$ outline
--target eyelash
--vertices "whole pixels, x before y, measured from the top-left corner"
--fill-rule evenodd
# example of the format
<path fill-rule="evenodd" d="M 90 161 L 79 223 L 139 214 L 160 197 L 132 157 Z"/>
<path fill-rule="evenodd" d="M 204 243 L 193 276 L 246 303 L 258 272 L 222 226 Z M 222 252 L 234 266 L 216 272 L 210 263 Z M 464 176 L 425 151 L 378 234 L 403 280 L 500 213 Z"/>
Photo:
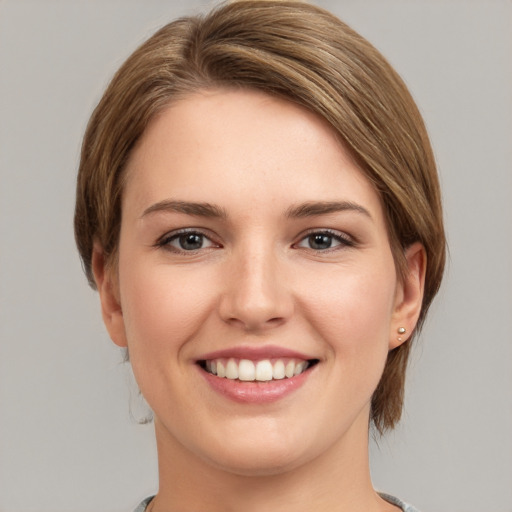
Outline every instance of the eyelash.
<path fill-rule="evenodd" d="M 325 249 L 317 249 L 310 247 L 303 247 L 309 250 L 319 253 L 326 253 L 342 249 L 349 247 L 353 247 L 357 244 L 352 238 L 345 234 L 335 231 L 327 229 L 311 230 L 305 234 L 301 237 L 298 243 L 294 244 L 295 247 L 299 246 L 299 244 L 306 240 L 318 235 L 322 236 L 326 236 L 331 238 L 335 241 L 339 243 L 339 246 L 329 247 Z"/>
<path fill-rule="evenodd" d="M 183 229 L 176 232 L 167 233 L 158 240 L 153 246 L 181 254 L 195 254 L 202 250 L 213 248 L 221 248 L 221 245 L 213 241 L 211 237 L 199 230 L 195 229 Z M 302 247 L 316 253 L 325 253 L 334 251 L 349 247 L 353 247 L 357 244 L 352 238 L 345 234 L 335 231 L 327 229 L 320 230 L 312 230 L 302 235 L 298 242 L 293 244 L 293 248 L 301 248 L 300 244 L 315 236 L 326 236 L 339 243 L 336 246 L 323 249 L 316 249 L 312 247 Z M 197 249 L 192 249 L 188 250 L 172 246 L 171 242 L 178 240 L 184 235 L 201 237 L 202 244 L 206 239 L 211 243 L 211 247 L 201 247 Z"/>
<path fill-rule="evenodd" d="M 171 244 L 172 241 L 178 240 L 183 236 L 193 236 L 195 235 L 201 237 L 203 242 L 207 240 L 211 242 L 212 246 L 221 247 L 221 245 L 213 241 L 210 236 L 207 235 L 203 232 L 197 229 L 183 229 L 176 232 L 167 233 L 157 241 L 154 245 L 159 248 L 163 248 L 172 252 L 178 253 L 182 253 L 195 254 L 199 251 L 204 249 L 208 249 L 211 247 L 188 250 L 180 248 L 174 247 Z"/>

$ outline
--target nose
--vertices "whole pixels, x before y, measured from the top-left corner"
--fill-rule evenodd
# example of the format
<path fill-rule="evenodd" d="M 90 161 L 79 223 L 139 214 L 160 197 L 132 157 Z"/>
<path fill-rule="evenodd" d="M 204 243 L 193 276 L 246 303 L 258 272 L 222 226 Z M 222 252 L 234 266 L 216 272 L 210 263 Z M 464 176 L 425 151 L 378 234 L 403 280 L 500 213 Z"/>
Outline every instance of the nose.
<path fill-rule="evenodd" d="M 293 297 L 282 265 L 279 264 L 278 259 L 271 251 L 267 252 L 256 249 L 256 251 L 248 251 L 233 257 L 228 266 L 223 293 L 220 300 L 219 311 L 222 320 L 227 323 L 239 327 L 247 332 L 265 331 L 283 324 L 290 318 L 293 312 Z"/>

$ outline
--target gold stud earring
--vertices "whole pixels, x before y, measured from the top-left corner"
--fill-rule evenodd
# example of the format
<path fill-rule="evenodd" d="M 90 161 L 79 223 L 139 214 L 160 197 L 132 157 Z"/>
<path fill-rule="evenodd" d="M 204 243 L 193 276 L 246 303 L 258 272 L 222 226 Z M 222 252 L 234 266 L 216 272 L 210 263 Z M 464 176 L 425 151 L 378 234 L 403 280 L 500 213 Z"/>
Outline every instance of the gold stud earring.
<path fill-rule="evenodd" d="M 398 333 L 400 334 L 404 334 L 406 333 L 406 329 L 403 327 L 399 327 L 397 330 Z M 403 340 L 404 339 L 400 336 L 397 338 L 399 342 L 402 342 Z"/>

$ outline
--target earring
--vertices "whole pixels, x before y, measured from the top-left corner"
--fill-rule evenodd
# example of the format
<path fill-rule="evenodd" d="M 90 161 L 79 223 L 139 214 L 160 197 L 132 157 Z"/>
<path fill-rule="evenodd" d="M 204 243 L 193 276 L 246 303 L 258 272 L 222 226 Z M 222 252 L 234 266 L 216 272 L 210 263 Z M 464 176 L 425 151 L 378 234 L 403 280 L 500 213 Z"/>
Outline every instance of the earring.
<path fill-rule="evenodd" d="M 399 327 L 397 330 L 398 333 L 400 334 L 404 334 L 406 333 L 406 329 L 403 327 Z M 400 336 L 397 338 L 399 342 L 402 342 L 403 340 L 404 339 Z"/>

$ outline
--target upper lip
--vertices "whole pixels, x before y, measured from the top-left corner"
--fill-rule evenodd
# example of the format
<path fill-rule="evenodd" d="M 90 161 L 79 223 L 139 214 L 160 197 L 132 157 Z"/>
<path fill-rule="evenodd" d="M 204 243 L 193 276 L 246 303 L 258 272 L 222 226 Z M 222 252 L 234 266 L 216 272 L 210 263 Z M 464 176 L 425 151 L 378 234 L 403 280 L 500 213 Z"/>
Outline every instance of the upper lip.
<path fill-rule="evenodd" d="M 273 345 L 266 346 L 238 346 L 214 351 L 204 354 L 197 358 L 197 361 L 211 360 L 216 359 L 227 358 L 258 360 L 268 359 L 291 358 L 306 360 L 316 359 L 315 357 L 293 350 L 286 348 Z"/>

